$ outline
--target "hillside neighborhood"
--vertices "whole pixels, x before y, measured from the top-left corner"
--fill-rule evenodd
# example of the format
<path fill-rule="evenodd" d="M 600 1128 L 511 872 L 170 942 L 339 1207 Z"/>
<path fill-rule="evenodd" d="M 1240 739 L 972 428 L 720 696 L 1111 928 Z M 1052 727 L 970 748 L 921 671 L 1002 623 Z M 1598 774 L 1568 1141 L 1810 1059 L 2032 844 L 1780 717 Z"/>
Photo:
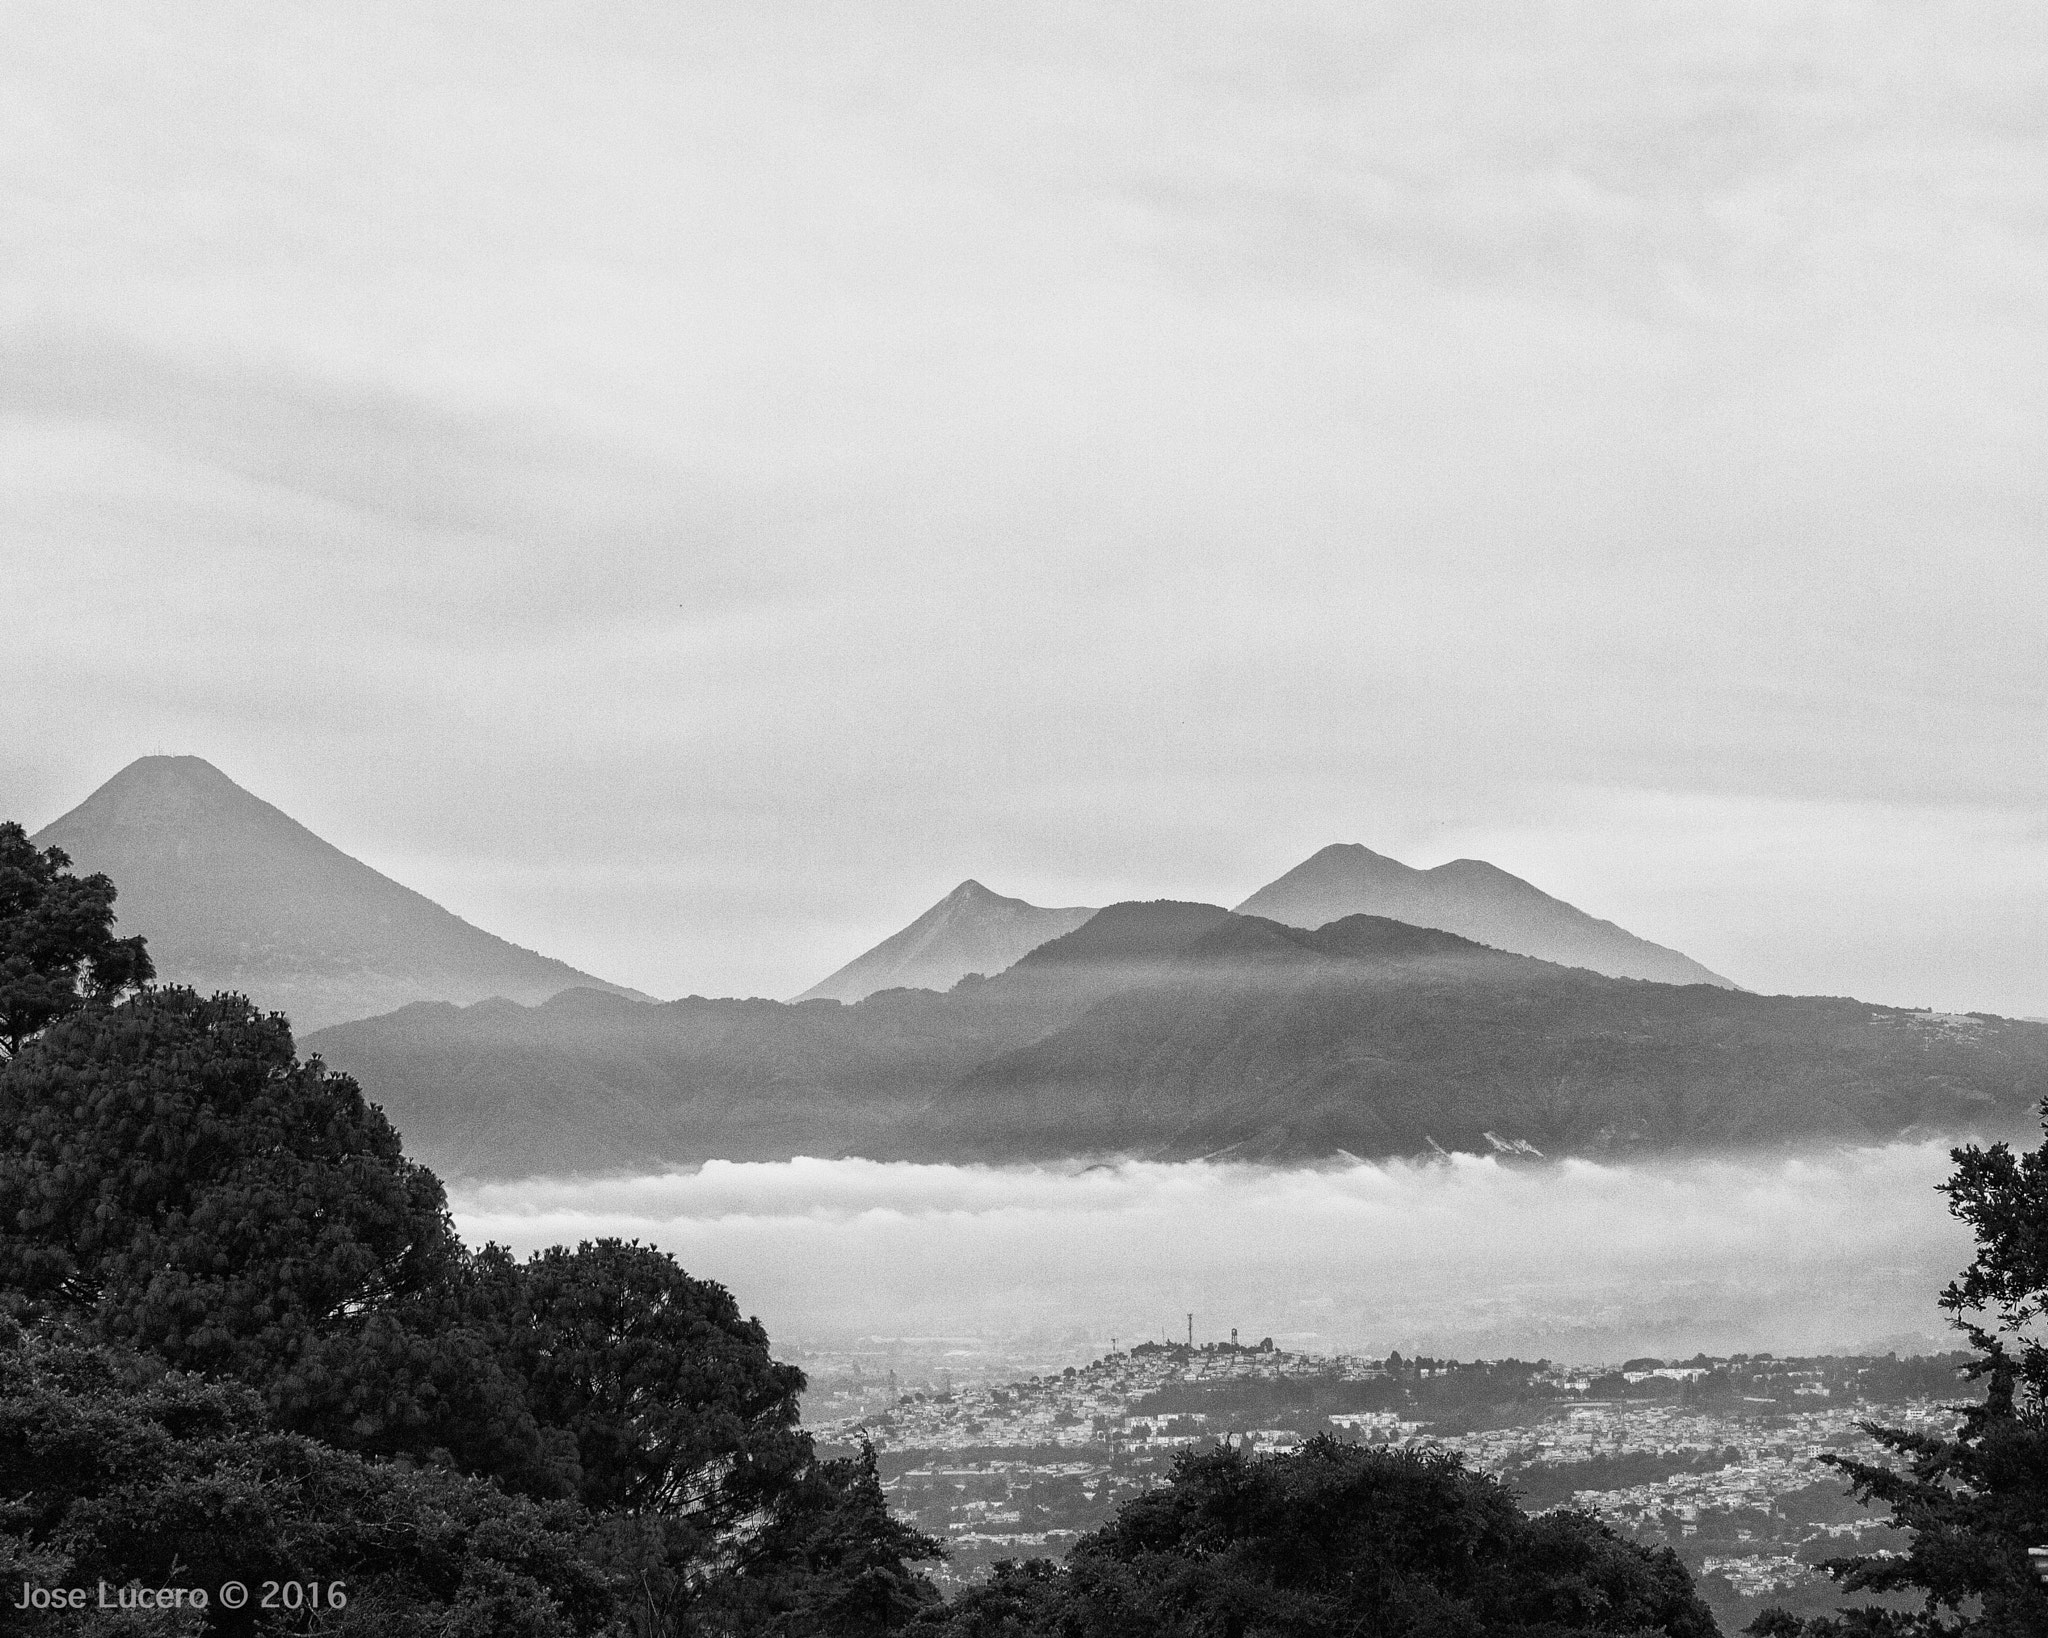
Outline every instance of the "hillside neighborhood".
<path fill-rule="evenodd" d="M 1819 1565 L 1828 1558 L 1881 1546 L 1895 1534 L 1886 1520 L 1854 1504 L 1826 1457 L 1880 1458 L 1863 1422 L 1945 1430 L 1972 1389 L 1956 1377 L 1956 1359 L 1712 1357 L 1591 1367 L 1509 1361 L 1334 1357 L 1280 1351 L 1267 1339 L 1254 1344 L 1139 1344 L 1077 1367 L 1009 1383 L 869 1390 L 869 1404 L 810 1425 L 823 1443 L 875 1446 L 893 1508 L 948 1543 L 941 1580 L 975 1581 L 999 1560 L 1061 1555 L 1079 1535 L 1104 1523 L 1119 1501 L 1163 1480 L 1178 1453 L 1226 1440 L 1257 1452 L 1289 1451 L 1318 1436 L 1410 1449 L 1441 1449 L 1521 1490 L 1528 1505 L 1588 1508 L 1646 1543 L 1668 1543 L 1685 1559 L 1726 1626 L 1769 1603 L 1828 1605 L 1836 1590 Z"/>

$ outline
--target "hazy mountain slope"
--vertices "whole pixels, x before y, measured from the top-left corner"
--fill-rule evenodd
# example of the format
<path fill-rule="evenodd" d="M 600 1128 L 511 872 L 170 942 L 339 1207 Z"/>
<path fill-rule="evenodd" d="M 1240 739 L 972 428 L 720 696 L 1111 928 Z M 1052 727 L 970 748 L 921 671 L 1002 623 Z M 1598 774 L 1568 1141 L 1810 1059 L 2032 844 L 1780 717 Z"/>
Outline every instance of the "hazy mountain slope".
<path fill-rule="evenodd" d="M 1310 932 L 1236 916 L 1182 955 L 1170 977 L 1110 996 L 1074 1023 L 984 1064 L 950 1091 L 941 1125 L 990 1159 L 1108 1148 L 1178 1158 L 1226 1152 L 1253 1159 L 1422 1152 L 1432 1145 L 1478 1152 L 1524 1143 L 1549 1155 L 1714 1150 L 1811 1140 L 1880 1141 L 1916 1132 L 2022 1131 L 2048 1087 L 2048 1028 L 1985 1018 L 1945 1019 L 1838 998 L 1767 997 L 1721 988 L 1618 980 L 1481 947 L 1448 934 L 1360 916 Z"/>
<path fill-rule="evenodd" d="M 969 973 L 995 974 L 1009 967 L 1033 948 L 1073 930 L 1096 912 L 1091 908 L 1045 908 L 996 894 L 970 878 L 918 918 L 795 999 L 829 998 L 852 1003 L 880 990 L 903 987 L 945 990 Z"/>
<path fill-rule="evenodd" d="M 486 933 L 334 847 L 197 757 L 151 756 L 134 762 L 35 837 L 37 845 L 63 847 L 81 872 L 104 871 L 117 883 L 120 932 L 145 934 L 161 981 L 243 992 L 265 1007 L 283 1010 L 301 1032 L 425 999 L 468 1003 L 496 995 L 533 1003 L 575 985 L 636 994 Z"/>
<path fill-rule="evenodd" d="M 1229 919 L 1230 913 L 1217 906 L 1179 901 L 1130 901 L 1102 909 L 1072 932 L 1037 947 L 979 991 L 983 1004 L 997 1004 L 1020 1016 L 1027 1013 L 1046 1029 L 1057 1027 L 1109 994 L 1136 984 L 1154 981 L 1188 948 Z"/>
<path fill-rule="evenodd" d="M 796 1154 L 923 1154 L 920 1124 L 952 1085 L 981 1062 L 1072 1023 L 1105 994 L 1163 971 L 1180 951 L 1228 917 L 1220 907 L 1168 903 L 1115 905 L 998 977 L 965 983 L 949 994 L 899 987 L 854 1003 L 691 999 L 635 1006 L 581 989 L 532 1009 L 490 1002 L 471 1007 L 419 1006 L 305 1035 L 302 1046 L 357 1076 L 404 1133 L 409 1151 L 451 1176 L 490 1176 L 567 1169 L 613 1169 L 717 1159 L 780 1159 Z"/>
<path fill-rule="evenodd" d="M 1116 1154 L 1182 1159 L 1221 1153 L 1280 1162 L 1526 1146 L 1554 1156 L 1735 1149 L 1810 1140 L 1879 1141 L 1917 1132 L 2020 1134 L 2048 1087 L 2048 1027 L 1981 1018 L 1944 1019 L 1835 998 L 1762 997 L 1720 988 L 1617 980 L 1483 947 L 1451 934 L 1363 916 L 1308 932 L 1202 905 L 1117 905 L 998 976 L 941 993 L 893 989 L 856 1004 L 697 1000 L 639 1007 L 573 991 L 541 1007 L 419 1007 L 317 1033 L 304 1044 L 360 1078 L 422 1157 L 456 1175 L 498 1176 L 815 1154 L 958 1162 L 1045 1161 Z"/>
<path fill-rule="evenodd" d="M 690 999 L 637 1006 L 589 991 L 569 991 L 538 1007 L 422 1005 L 314 1033 L 301 1046 L 356 1076 L 402 1131 L 408 1151 L 451 1177 L 502 1177 L 544 1172 L 638 1170 L 714 1159 L 781 1159 L 801 1154 L 893 1157 L 917 1151 L 916 1124 L 950 1085 L 982 1061 L 1035 1036 L 1044 1027 L 1034 1009 L 1007 1009 L 922 990 L 891 990 L 857 1003 Z"/>
<path fill-rule="evenodd" d="M 1704 983 L 1733 988 L 1732 982 L 1678 952 L 1640 938 L 1613 923 L 1592 916 L 1481 860 L 1463 859 L 1420 871 L 1356 844 L 1332 844 L 1248 897 L 1235 911 L 1310 929 L 1351 915 L 1368 914 L 1452 932 L 1493 947 L 1606 974 L 1676 984 Z"/>

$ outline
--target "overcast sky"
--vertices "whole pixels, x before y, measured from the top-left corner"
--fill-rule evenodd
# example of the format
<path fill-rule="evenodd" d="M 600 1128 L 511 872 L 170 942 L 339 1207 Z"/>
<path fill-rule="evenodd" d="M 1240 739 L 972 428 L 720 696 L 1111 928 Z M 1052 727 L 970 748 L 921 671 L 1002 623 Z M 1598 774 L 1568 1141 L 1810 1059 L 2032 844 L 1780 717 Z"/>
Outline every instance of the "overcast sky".
<path fill-rule="evenodd" d="M 1329 840 L 1361 841 L 1421 866 L 1476 854 L 1752 986 L 2048 1014 L 2048 571 L 2048 11 L 2002 4 L 1021 4 L 185 3 L 0 0 L 0 708 L 0 811 L 41 826 L 139 753 L 195 752 L 350 851 L 492 930 L 656 993 L 793 993 L 969 877 L 1044 904 L 1169 895 L 1233 902 Z"/>

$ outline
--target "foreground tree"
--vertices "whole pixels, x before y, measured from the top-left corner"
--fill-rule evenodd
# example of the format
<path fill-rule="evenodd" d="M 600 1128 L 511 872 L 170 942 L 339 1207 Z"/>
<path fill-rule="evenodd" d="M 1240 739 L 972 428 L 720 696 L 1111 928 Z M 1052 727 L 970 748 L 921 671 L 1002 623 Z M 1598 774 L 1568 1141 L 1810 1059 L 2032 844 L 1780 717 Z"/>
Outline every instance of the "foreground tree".
<path fill-rule="evenodd" d="M 85 1009 L 56 1022 L 0 1074 L 0 1296 L 21 1319 L 74 1319 L 108 1342 L 150 1354 L 173 1368 L 242 1380 L 261 1393 L 281 1425 L 369 1455 L 449 1453 L 460 1465 L 538 1494 L 568 1494 L 573 1464 L 546 1440 L 516 1381 L 459 1320 L 454 1281 L 463 1259 L 437 1178 L 404 1157 L 397 1135 L 349 1079 L 297 1061 L 287 1024 L 232 995 L 206 999 L 176 988 L 148 991 L 122 1006 Z"/>
<path fill-rule="evenodd" d="M 1867 1431 L 1898 1458 L 1895 1465 L 1831 1458 L 1863 1501 L 1886 1506 L 1911 1543 L 1905 1553 L 1844 1558 L 1829 1565 L 1848 1592 L 1889 1595 L 1893 1606 L 1912 1598 L 1918 1607 L 1853 1606 L 1834 1617 L 1800 1621 L 1779 1611 L 1766 1612 L 1750 1629 L 1767 1638 L 2048 1638 L 2048 1597 L 2029 1568 L 2028 1548 L 2048 1545 L 2048 1350 L 2036 1331 L 2048 1307 L 2048 1144 L 2022 1155 L 2001 1144 L 1952 1150 L 1955 1171 L 1942 1186 L 1953 1213 L 1972 1228 L 1978 1245 L 1973 1262 L 1939 1299 L 1975 1352 L 1963 1375 L 1987 1384 L 1983 1401 L 1960 1407 L 1960 1424 L 1949 1436 L 1866 1424 Z"/>
<path fill-rule="evenodd" d="M 199 1586 L 229 1578 L 345 1580 L 350 1603 L 318 1612 L 319 1629 L 374 1634 L 861 1635 L 895 1632 L 937 1596 L 911 1565 L 937 1545 L 889 1518 L 872 1461 L 820 1462 L 797 1422 L 803 1374 L 772 1359 L 765 1334 L 721 1286 L 693 1278 L 657 1250 L 607 1239 L 518 1261 L 494 1246 L 472 1256 L 454 1232 L 439 1179 L 405 1157 L 397 1134 L 351 1079 L 298 1059 L 287 1022 L 235 996 L 136 987 L 152 976 L 139 940 L 111 939 L 112 884 L 69 876 L 62 853 L 34 850 L 12 824 L 0 827 L 0 1396 L 0 1581 Z M 304 1619 L 212 1612 L 49 1614 L 48 1631 L 266 1632 Z"/>
<path fill-rule="evenodd" d="M 80 878 L 70 873 L 68 856 L 59 848 L 36 850 L 19 822 L 0 822 L 0 1058 L 12 1056 L 35 1034 L 91 1001 L 110 999 L 151 980 L 155 973 L 141 937 L 113 937 L 115 887 L 103 873 Z"/>
<path fill-rule="evenodd" d="M 121 1007 L 77 1014 L 58 1024 L 0 1076 L 0 1282 L 38 1302 L 91 1310 L 107 1334 L 183 1368 L 261 1377 L 296 1353 L 307 1329 L 417 1296 L 445 1282 L 460 1255 L 438 1179 L 404 1157 L 397 1135 L 349 1079 L 297 1061 L 287 1024 L 232 995 L 203 1000 L 189 990 L 165 988 Z"/>
<path fill-rule="evenodd" d="M 1468 1471 L 1448 1454 L 1375 1451 L 1324 1437 L 1287 1456 L 1255 1457 L 1225 1446 L 1181 1457 L 1168 1484 L 1124 1504 L 1113 1523 L 1078 1542 L 1062 1569 L 1042 1563 L 1006 1567 L 986 1586 L 926 1618 L 922 1631 L 946 1638 L 1278 1638 L 1421 1638 L 1425 1635 L 1667 1634 L 1671 1638 L 1715 1638 L 1712 1618 L 1674 1554 L 1629 1543 L 1586 1513 L 1558 1512 L 1531 1518 L 1497 1480 Z"/>
<path fill-rule="evenodd" d="M 935 1587 L 913 1566 L 944 1555 L 938 1542 L 890 1515 L 870 1448 L 854 1458 L 810 1462 L 764 1500 L 750 1519 L 726 1535 L 716 1555 L 722 1573 L 706 1576 L 702 1552 L 686 1541 L 680 1521 L 668 1514 L 611 1515 L 604 1524 L 606 1560 L 629 1591 L 623 1603 L 636 1634 L 649 1638 L 718 1634 L 765 1638 L 886 1638 L 943 1607 Z"/>
<path fill-rule="evenodd" d="M 552 1247 L 520 1265 L 498 1247 L 487 1247 L 468 1272 L 464 1320 L 488 1336 L 494 1353 L 523 1383 L 528 1402 L 542 1425 L 567 1432 L 575 1441 L 581 1499 L 598 1510 L 686 1512 L 717 1528 L 754 1509 L 809 1460 L 810 1446 L 797 1429 L 803 1374 L 771 1359 L 767 1336 L 722 1286 L 690 1277 L 672 1258 L 651 1247 L 606 1238 L 575 1249 Z"/>
<path fill-rule="evenodd" d="M 405 1618 L 409 1568 L 340 1628 L 368 1633 L 591 1631 L 580 1606 L 556 1609 L 495 1557 L 469 1592 L 448 1556 L 472 1529 L 545 1555 L 569 1552 L 617 1605 L 608 1618 L 641 1635 L 887 1633 L 937 1598 L 911 1564 L 937 1547 L 889 1518 L 872 1464 L 820 1462 L 797 1422 L 803 1374 L 772 1359 L 765 1334 L 718 1284 L 694 1279 L 653 1248 L 604 1240 L 519 1261 L 495 1246 L 472 1256 L 453 1232 L 439 1180 L 405 1158 L 396 1134 L 350 1079 L 297 1059 L 286 1024 L 241 1000 L 168 988 L 61 1018 L 0 1067 L 0 1311 L 38 1363 L 0 1388 L 44 1408 L 0 1440 L 0 1532 L 15 1530 L 21 1573 L 152 1577 L 176 1562 L 264 1563 L 262 1499 L 318 1470 L 304 1505 L 329 1528 L 426 1533 L 446 1574 Z M 152 1449 L 212 1429 L 141 1491 L 121 1476 L 126 1444 Z M 56 1358 L 105 1416 L 43 1391 Z M 151 1529 L 184 1544 L 167 1557 L 144 1547 Z M 190 1477 L 212 1464 L 229 1487 L 218 1494 Z"/>
<path fill-rule="evenodd" d="M 31 1634 L 266 1633 L 307 1630 L 364 1635 L 503 1635 L 507 1638 L 572 1638 L 616 1630 L 617 1589 L 586 1549 L 593 1522 L 578 1504 L 511 1497 L 489 1482 L 432 1466 L 368 1461 L 273 1427 L 258 1396 L 244 1387 L 172 1372 L 147 1355 L 0 1324 L 0 1584 L 204 1590 L 210 1604 L 162 1615 L 91 1607 L 81 1612 L 8 1609 L 8 1630 Z M 239 1612 L 218 1603 L 218 1589 L 239 1580 L 256 1596 Z M 296 1609 L 261 1599 L 265 1581 L 297 1584 Z"/>

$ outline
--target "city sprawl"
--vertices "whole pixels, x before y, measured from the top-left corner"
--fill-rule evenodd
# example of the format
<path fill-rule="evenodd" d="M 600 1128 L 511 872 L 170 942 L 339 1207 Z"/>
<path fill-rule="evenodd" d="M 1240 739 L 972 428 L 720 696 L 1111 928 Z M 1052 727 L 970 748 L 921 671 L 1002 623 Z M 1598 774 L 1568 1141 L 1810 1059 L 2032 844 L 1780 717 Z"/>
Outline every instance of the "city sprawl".
<path fill-rule="evenodd" d="M 1824 1560 L 1889 1547 L 1898 1537 L 1884 1516 L 1853 1501 L 1828 1455 L 1875 1461 L 1882 1455 L 1863 1423 L 1946 1429 L 1976 1389 L 1957 1375 L 1962 1356 L 1634 1359 L 1615 1366 L 1567 1367 L 1548 1362 L 1329 1357 L 1276 1350 L 1270 1343 L 1144 1344 L 1026 1380 L 956 1386 L 947 1378 L 910 1391 L 851 1351 L 816 1361 L 812 1428 L 838 1445 L 874 1444 L 893 1508 L 948 1544 L 942 1579 L 975 1581 L 1001 1558 L 1059 1557 L 1078 1536 L 1107 1521 L 1119 1501 L 1164 1479 L 1177 1452 L 1223 1439 L 1258 1452 L 1287 1451 L 1316 1436 L 1405 1448 L 1440 1448 L 1513 1485 L 1531 1509 L 1565 1505 L 1592 1510 L 1645 1543 L 1670 1545 L 1687 1563 L 1730 1631 L 1768 1604 L 1820 1611 L 1840 1601 Z"/>

